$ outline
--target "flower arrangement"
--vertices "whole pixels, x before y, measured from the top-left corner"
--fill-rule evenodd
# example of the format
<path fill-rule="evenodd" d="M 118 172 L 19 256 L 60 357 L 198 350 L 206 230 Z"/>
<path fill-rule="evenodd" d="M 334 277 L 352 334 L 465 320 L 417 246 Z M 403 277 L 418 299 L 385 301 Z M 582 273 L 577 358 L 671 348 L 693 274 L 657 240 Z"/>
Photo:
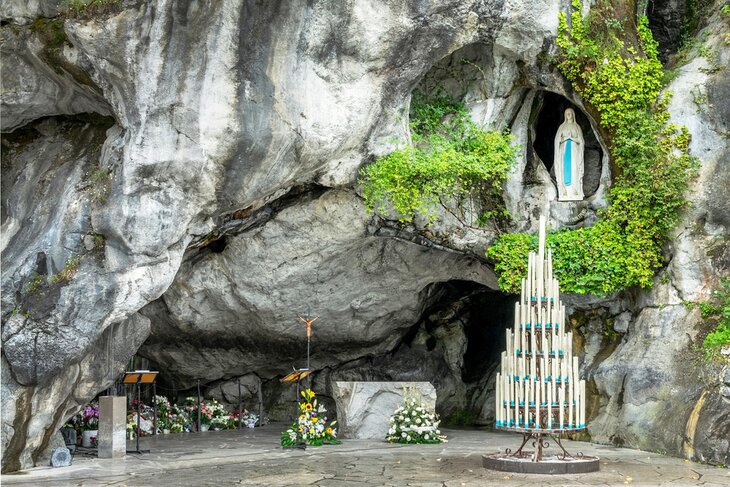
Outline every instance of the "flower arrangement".
<path fill-rule="evenodd" d="M 259 416 L 254 413 L 247 410 L 244 410 L 241 416 L 241 422 L 248 428 L 254 428 L 259 421 Z"/>
<path fill-rule="evenodd" d="M 442 436 L 438 428 L 440 421 L 437 415 L 427 409 L 414 389 L 404 391 L 403 403 L 388 420 L 390 427 L 385 438 L 387 442 L 410 444 L 436 444 L 445 441 L 446 437 Z"/>
<path fill-rule="evenodd" d="M 155 395 L 153 400 L 157 407 L 157 428 L 163 432 L 170 431 L 173 423 L 173 415 L 170 402 L 165 396 L 159 396 Z"/>
<path fill-rule="evenodd" d="M 341 442 L 336 439 L 337 430 L 334 428 L 336 421 L 327 424 L 326 410 L 322 404 L 318 404 L 315 393 L 310 389 L 300 392 L 304 400 L 299 405 L 299 416 L 297 421 L 281 435 L 281 445 L 285 447 L 290 447 L 295 446 L 300 443 L 304 443 L 315 446 L 320 446 L 326 443 L 331 444 L 340 444 Z"/>
<path fill-rule="evenodd" d="M 97 430 L 99 422 L 99 407 L 97 402 L 92 402 L 84 408 L 82 415 L 82 430 L 86 431 L 89 430 Z"/>
<path fill-rule="evenodd" d="M 186 431 L 192 431 L 192 424 L 191 419 L 188 412 L 184 406 L 173 405 L 171 409 L 172 416 L 171 421 L 170 430 L 174 433 Z"/>
<path fill-rule="evenodd" d="M 126 426 L 127 439 L 134 439 L 136 436 L 136 423 L 137 422 L 128 420 Z"/>
<path fill-rule="evenodd" d="M 64 424 L 63 428 L 70 428 L 74 429 L 79 437 L 85 431 L 92 431 L 98 429 L 99 419 L 99 407 L 97 402 L 91 402 L 85 406 L 81 413 L 75 415 Z"/>

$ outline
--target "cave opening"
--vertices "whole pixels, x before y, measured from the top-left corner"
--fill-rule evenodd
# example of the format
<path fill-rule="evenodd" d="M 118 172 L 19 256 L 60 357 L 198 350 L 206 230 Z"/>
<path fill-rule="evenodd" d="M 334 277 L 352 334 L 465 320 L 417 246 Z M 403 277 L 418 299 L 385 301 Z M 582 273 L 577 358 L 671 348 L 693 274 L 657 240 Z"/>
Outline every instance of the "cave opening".
<path fill-rule="evenodd" d="M 499 364 L 502 351 L 506 348 L 505 329 L 509 328 L 514 319 L 514 304 L 517 300 L 517 296 L 489 290 L 476 295 L 473 301 L 473 306 L 469 321 L 465 323 L 465 332 L 467 339 L 467 347 L 464 357 L 464 365 L 462 373 L 462 378 L 465 383 L 473 383 L 492 373 Z"/>
<path fill-rule="evenodd" d="M 433 283 L 429 290 L 429 299 L 418 325 L 403 338 L 410 340 L 409 347 L 416 348 L 423 345 L 425 354 L 422 367 L 429 368 L 433 372 L 422 379 L 432 382 L 440 397 L 437 410 L 448 424 L 467 426 L 489 422 L 489 418 L 483 416 L 484 405 L 493 400 L 493 392 L 490 387 L 501 360 L 501 355 L 505 348 L 505 330 L 512 325 L 514 317 L 514 306 L 518 296 L 503 293 L 474 282 L 461 280 Z M 404 357 L 401 351 L 396 352 L 396 356 Z"/>
<path fill-rule="evenodd" d="M 597 190 L 600 184 L 602 170 L 603 150 L 593 130 L 589 119 L 582 109 L 571 102 L 562 95 L 547 91 L 539 91 L 535 97 L 532 109 L 532 128 L 530 136 L 533 150 L 532 156 L 536 159 L 537 163 L 541 162 L 550 174 L 551 178 L 555 183 L 555 172 L 553 167 L 554 153 L 554 141 L 559 126 L 564 122 L 564 111 L 570 107 L 574 110 L 577 122 L 582 130 L 585 143 L 583 185 L 584 197 L 592 196 Z"/>
<path fill-rule="evenodd" d="M 437 350 L 439 343 L 442 349 L 449 345 L 448 340 L 452 339 L 453 333 L 446 334 L 440 331 L 459 325 L 459 332 L 463 333 L 463 338 L 460 373 L 460 378 L 465 384 L 481 382 L 499 362 L 501 354 L 505 347 L 505 337 L 504 330 L 511 325 L 514 313 L 514 304 L 517 300 L 517 296 L 500 292 L 471 281 L 453 280 L 434 284 L 435 288 L 432 292 L 432 304 L 427 307 L 423 315 L 424 328 L 428 335 L 426 346 L 428 351 Z"/>

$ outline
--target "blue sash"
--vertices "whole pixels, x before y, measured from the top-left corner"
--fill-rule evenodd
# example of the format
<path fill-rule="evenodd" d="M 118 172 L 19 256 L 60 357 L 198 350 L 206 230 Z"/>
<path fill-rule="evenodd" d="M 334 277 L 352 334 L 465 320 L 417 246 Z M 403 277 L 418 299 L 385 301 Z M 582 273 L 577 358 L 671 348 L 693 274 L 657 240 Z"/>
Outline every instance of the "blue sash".
<path fill-rule="evenodd" d="M 565 144 L 565 148 L 563 164 L 563 173 L 564 185 L 570 186 L 572 182 L 572 167 L 571 169 L 572 161 L 572 153 L 571 155 L 572 147 L 572 139 L 567 139 Z"/>

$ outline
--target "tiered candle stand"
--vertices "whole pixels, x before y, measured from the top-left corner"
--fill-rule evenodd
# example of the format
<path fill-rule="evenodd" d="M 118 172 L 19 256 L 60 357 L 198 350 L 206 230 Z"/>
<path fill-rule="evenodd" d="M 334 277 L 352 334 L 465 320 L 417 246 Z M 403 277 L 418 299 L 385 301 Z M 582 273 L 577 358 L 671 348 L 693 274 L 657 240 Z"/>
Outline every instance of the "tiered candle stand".
<path fill-rule="evenodd" d="M 553 474 L 564 473 L 585 473 L 599 470 L 599 459 L 578 453 L 572 456 L 562 445 L 560 435 L 585 430 L 586 383 L 579 376 L 578 358 L 572 355 L 573 336 L 565 328 L 565 309 L 560 299 L 559 282 L 553 275 L 551 251 L 545 252 L 545 219 L 541 216 L 540 223 L 538 253 L 531 252 L 528 258 L 528 273 L 522 284 L 520 300 L 515 306 L 514 328 L 506 330 L 506 349 L 502 354 L 500 371 L 497 375 L 495 385 L 495 401 L 496 429 L 521 433 L 524 439 L 518 450 L 483 456 L 483 467 L 502 471 Z M 544 451 L 549 445 L 549 438 L 561 449 L 559 453 L 548 455 Z M 534 450 L 527 451 L 523 448 L 531 441 Z"/>

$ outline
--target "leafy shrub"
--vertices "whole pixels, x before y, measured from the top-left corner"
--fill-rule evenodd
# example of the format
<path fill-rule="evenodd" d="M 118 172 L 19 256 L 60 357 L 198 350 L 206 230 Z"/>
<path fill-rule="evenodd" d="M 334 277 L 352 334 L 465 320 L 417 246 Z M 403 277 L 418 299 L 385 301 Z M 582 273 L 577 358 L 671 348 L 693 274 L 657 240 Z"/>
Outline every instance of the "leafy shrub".
<path fill-rule="evenodd" d="M 722 289 L 715 292 L 713 298 L 720 304 L 704 303 L 700 303 L 700 308 L 703 318 L 708 319 L 718 319 L 716 327 L 704 338 L 703 346 L 708 356 L 713 356 L 718 349 L 725 346 L 730 345 L 730 279 L 726 279 L 722 281 Z"/>
<path fill-rule="evenodd" d="M 431 222 L 436 218 L 435 207 L 441 206 L 462 222 L 469 224 L 467 214 L 473 214 L 477 206 L 481 215 L 476 223 L 481 224 L 491 218 L 507 218 L 502 197 L 502 187 L 515 158 L 516 148 L 510 145 L 511 138 L 508 134 L 482 130 L 472 123 L 464 105 L 444 97 L 428 98 L 416 91 L 413 98 L 410 127 L 414 146 L 395 151 L 362 169 L 360 182 L 363 186 L 363 195 L 367 209 L 388 216 L 392 207 L 401 222 L 411 222 L 419 213 Z"/>

